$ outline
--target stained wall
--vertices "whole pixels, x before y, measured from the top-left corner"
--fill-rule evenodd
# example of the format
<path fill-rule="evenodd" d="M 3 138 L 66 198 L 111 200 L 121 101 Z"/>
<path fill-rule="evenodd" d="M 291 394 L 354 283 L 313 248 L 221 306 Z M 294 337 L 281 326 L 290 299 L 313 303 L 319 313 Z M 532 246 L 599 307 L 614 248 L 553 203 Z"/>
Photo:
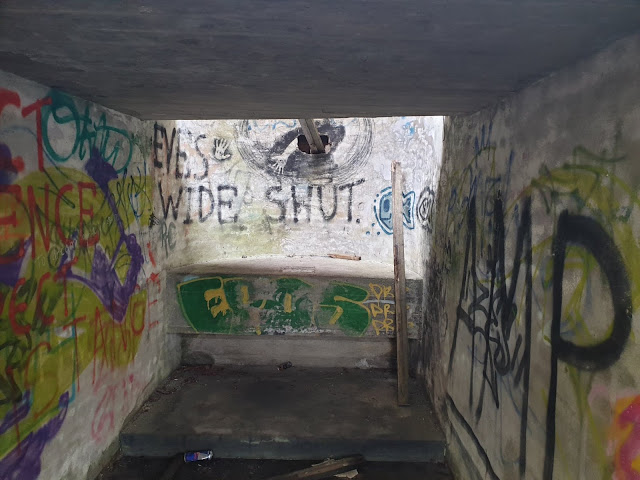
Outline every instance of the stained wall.
<path fill-rule="evenodd" d="M 640 294 L 640 87 L 640 37 L 634 36 L 617 43 L 594 57 L 559 72 L 496 105 L 472 115 L 450 118 L 445 123 L 443 165 L 439 182 L 434 225 L 434 241 L 426 277 L 427 294 L 425 348 L 427 388 L 433 396 L 450 444 L 450 461 L 461 478 L 525 479 L 626 479 L 639 478 L 640 447 L 640 349 L 638 345 Z"/>

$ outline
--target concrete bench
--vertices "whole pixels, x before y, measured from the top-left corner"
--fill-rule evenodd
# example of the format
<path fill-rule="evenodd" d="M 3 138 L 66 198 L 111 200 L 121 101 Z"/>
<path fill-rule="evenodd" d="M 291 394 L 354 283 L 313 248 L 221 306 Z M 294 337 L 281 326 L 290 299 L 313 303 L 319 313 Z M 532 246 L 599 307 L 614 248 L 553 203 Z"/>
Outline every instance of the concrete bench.
<path fill-rule="evenodd" d="M 259 257 L 185 266 L 167 271 L 167 287 L 171 293 L 165 304 L 170 333 L 182 335 L 183 360 L 188 363 L 214 361 L 219 364 L 261 365 L 289 361 L 308 366 L 387 367 L 394 361 L 395 335 L 395 304 L 392 266 L 378 263 L 316 257 Z M 408 331 L 411 345 L 418 339 L 422 325 L 422 280 L 413 272 L 407 271 Z"/>

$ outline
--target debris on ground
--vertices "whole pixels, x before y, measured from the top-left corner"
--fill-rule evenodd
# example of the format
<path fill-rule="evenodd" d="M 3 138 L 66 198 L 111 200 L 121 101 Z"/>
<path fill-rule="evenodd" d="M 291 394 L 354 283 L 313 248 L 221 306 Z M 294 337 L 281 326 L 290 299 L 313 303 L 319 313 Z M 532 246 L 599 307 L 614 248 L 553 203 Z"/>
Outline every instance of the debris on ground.
<path fill-rule="evenodd" d="M 337 474 L 333 475 L 337 478 L 341 478 L 352 479 L 358 476 L 358 471 L 359 470 L 355 469 L 350 471 L 342 473 Z"/>
<path fill-rule="evenodd" d="M 336 460 L 331 458 L 327 459 L 321 463 L 313 465 L 308 468 L 270 478 L 267 480 L 319 480 L 328 478 L 347 471 L 353 471 L 353 467 L 364 463 L 366 459 L 361 455 L 357 455 Z M 349 479 L 354 477 L 345 477 Z"/>
<path fill-rule="evenodd" d="M 278 365 L 278 370 L 285 370 L 293 366 L 292 362 L 288 361 Z"/>
<path fill-rule="evenodd" d="M 329 258 L 340 259 L 356 261 L 360 261 L 361 260 L 361 256 L 350 255 L 338 254 L 329 254 L 327 255 Z"/>

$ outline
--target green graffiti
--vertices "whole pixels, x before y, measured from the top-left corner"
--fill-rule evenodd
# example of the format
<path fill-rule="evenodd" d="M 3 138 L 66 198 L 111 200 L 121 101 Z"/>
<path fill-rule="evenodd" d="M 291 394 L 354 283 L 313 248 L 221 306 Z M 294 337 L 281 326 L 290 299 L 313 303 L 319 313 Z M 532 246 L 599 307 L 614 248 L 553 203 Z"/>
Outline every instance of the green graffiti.
<path fill-rule="evenodd" d="M 261 310 L 261 318 L 264 323 L 265 327 L 278 330 L 285 330 L 289 327 L 294 330 L 300 330 L 311 327 L 312 321 L 312 314 L 313 304 L 305 292 L 300 294 L 299 290 L 312 287 L 309 284 L 301 280 L 293 278 L 282 278 L 277 280 L 277 288 L 272 299 L 258 300 L 251 304 Z"/>
<path fill-rule="evenodd" d="M 248 327 L 249 314 L 246 305 L 242 305 L 237 289 L 241 286 L 246 286 L 242 280 L 235 278 L 211 277 L 184 282 L 178 285 L 178 299 L 183 313 L 188 322 L 196 331 L 213 333 L 226 334 L 243 333 Z"/>
<path fill-rule="evenodd" d="M 322 310 L 332 312 L 331 318 L 328 320 L 328 324 L 337 323 L 346 334 L 353 335 L 363 335 L 369 327 L 370 321 L 370 313 L 367 307 L 362 303 L 369 297 L 369 292 L 365 289 L 354 285 L 337 283 L 332 285 L 325 291 L 323 301 L 320 306 Z"/>
<path fill-rule="evenodd" d="M 276 334 L 315 331 L 340 331 L 347 335 L 365 335 L 372 325 L 372 318 L 378 322 L 371 331 L 377 335 L 392 333 L 394 329 L 393 301 L 388 298 L 391 287 L 370 283 L 368 287 L 336 282 L 313 284 L 297 278 L 255 278 L 251 279 L 216 276 L 185 281 L 177 285 L 178 299 L 186 321 L 195 331 L 222 334 L 254 334 L 271 333 Z"/>
<path fill-rule="evenodd" d="M 48 156 L 56 163 L 64 163 L 77 154 L 80 160 L 87 159 L 93 147 L 98 149 L 104 161 L 112 165 L 118 174 L 126 170 L 132 159 L 134 140 L 128 131 L 108 125 L 106 119 L 106 114 L 102 113 L 97 122 L 92 121 L 89 111 L 89 104 L 87 103 L 82 115 L 75 104 L 74 98 L 52 89 L 49 95 L 52 104 L 42 107 L 42 144 Z M 74 129 L 70 137 L 75 140 L 71 148 L 61 149 L 51 134 L 50 129 L 54 124 L 56 128 L 51 131 Z"/>

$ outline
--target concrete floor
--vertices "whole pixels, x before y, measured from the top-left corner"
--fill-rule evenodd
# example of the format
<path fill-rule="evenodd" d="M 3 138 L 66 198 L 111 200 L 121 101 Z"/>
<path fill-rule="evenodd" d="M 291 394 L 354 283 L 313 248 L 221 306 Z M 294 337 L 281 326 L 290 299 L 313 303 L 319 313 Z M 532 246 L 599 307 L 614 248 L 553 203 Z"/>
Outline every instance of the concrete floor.
<path fill-rule="evenodd" d="M 267 479 L 276 475 L 280 475 L 309 467 L 312 463 L 307 461 L 246 460 L 215 459 L 210 461 L 182 464 L 171 480 L 252 480 Z M 369 462 L 357 467 L 358 473 L 354 480 L 388 480 L 392 479 L 413 480 L 449 480 L 453 478 L 445 465 L 441 464 L 416 463 L 378 462 Z M 122 457 L 108 467 L 95 480 L 157 480 L 164 474 L 171 463 L 171 459 L 136 457 Z"/>
<path fill-rule="evenodd" d="M 275 367 L 201 367 L 181 367 L 153 394 L 120 435 L 123 455 L 168 457 L 191 450 L 212 450 L 217 458 L 312 460 L 361 454 L 369 461 L 440 462 L 444 460 L 445 442 L 424 395 L 416 382 L 411 383 L 411 407 L 396 406 L 396 381 L 394 372 L 382 370 L 303 368 L 295 367 L 280 371 Z"/>

